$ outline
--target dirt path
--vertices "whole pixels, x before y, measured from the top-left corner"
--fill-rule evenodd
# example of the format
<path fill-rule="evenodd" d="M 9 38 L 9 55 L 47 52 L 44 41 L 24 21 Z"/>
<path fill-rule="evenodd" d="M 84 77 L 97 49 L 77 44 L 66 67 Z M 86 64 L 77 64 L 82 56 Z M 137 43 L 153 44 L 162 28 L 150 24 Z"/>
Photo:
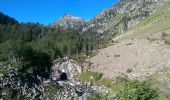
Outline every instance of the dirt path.
<path fill-rule="evenodd" d="M 158 44 L 156 44 L 152 43 L 145 39 L 138 39 L 134 40 L 128 40 L 122 41 L 106 48 L 101 50 L 100 51 L 97 55 L 87 60 L 93 63 L 92 65 L 92 69 L 90 70 L 100 72 L 104 74 L 104 77 L 113 78 L 114 78 L 122 74 L 124 74 L 128 75 L 129 78 L 138 78 L 142 79 L 150 75 L 156 71 L 160 69 L 161 69 L 167 65 L 170 65 L 170 49 L 163 47 L 162 47 Z"/>

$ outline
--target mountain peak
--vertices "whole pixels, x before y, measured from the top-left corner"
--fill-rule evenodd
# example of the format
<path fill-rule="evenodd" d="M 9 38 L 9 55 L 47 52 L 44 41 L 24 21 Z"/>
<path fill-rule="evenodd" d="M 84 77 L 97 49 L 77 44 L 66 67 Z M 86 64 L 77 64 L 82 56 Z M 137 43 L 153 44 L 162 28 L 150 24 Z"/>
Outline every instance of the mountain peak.
<path fill-rule="evenodd" d="M 69 14 L 64 14 L 64 16 L 63 16 L 58 20 L 56 21 L 54 25 L 56 26 L 60 26 L 65 29 L 72 28 L 78 29 L 79 28 L 87 22 L 86 20 L 80 17 L 74 16 L 73 15 L 68 13 Z"/>
<path fill-rule="evenodd" d="M 63 17 L 72 17 L 73 15 L 69 13 L 66 13 L 66 15 L 65 13 Z"/>

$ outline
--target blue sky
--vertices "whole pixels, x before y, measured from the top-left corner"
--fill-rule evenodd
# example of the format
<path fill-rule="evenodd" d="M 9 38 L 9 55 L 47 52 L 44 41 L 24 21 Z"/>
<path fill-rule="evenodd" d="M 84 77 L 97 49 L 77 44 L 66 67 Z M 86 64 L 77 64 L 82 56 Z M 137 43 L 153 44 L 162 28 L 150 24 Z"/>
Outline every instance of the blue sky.
<path fill-rule="evenodd" d="M 116 3 L 118 1 L 116 0 L 0 0 L 0 12 L 2 12 L 12 17 L 13 17 L 20 22 L 39 22 L 39 23 L 47 25 L 55 21 L 62 16 L 67 13 L 70 13 L 75 16 L 79 16 L 87 20 L 89 20 L 96 16 L 96 14 L 97 14 L 104 9 L 109 7 Z"/>

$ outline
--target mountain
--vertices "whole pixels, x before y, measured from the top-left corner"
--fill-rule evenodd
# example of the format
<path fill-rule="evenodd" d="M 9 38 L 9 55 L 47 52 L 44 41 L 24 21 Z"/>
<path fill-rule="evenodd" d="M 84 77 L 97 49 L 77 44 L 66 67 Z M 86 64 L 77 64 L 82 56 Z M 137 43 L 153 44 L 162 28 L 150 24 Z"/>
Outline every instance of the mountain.
<path fill-rule="evenodd" d="M 131 38 L 142 37 L 140 36 L 145 37 L 152 38 L 152 40 L 157 40 L 159 38 L 161 41 L 162 39 L 161 35 L 163 35 L 163 33 L 170 33 L 168 32 L 170 28 L 170 0 L 167 0 L 165 4 L 158 9 L 153 13 L 148 16 L 148 17 L 143 20 L 138 24 L 134 26 L 134 27 L 123 34 L 118 36 L 119 37 L 114 38 L 114 40 L 122 39 L 127 38 Z M 166 35 L 166 36 L 167 37 L 169 35 Z"/>
<path fill-rule="evenodd" d="M 109 20 L 108 13 L 104 12 L 106 17 L 102 16 L 98 16 L 100 20 L 95 23 L 92 28 L 98 30 L 99 26 L 104 30 L 104 25 L 109 25 L 109 22 L 111 23 L 111 24 L 105 32 L 115 33 L 114 28 L 117 26 L 118 28 L 116 31 L 120 34 L 113 39 L 112 45 L 100 50 L 97 55 L 93 57 L 88 59 L 91 64 L 91 68 L 90 66 L 91 71 L 96 72 L 102 73 L 104 78 L 108 78 L 113 79 L 122 78 L 121 76 L 127 77 L 131 79 L 136 79 L 141 81 L 146 80 L 154 87 L 160 92 L 159 96 L 157 100 L 166 100 L 166 99 L 170 100 L 170 91 L 168 90 L 170 85 L 170 76 L 169 78 L 170 70 L 169 65 L 170 63 L 168 59 L 170 59 L 170 4 L 170 0 L 163 1 L 155 0 L 149 0 L 155 3 L 147 4 L 145 0 L 146 6 L 140 8 L 147 11 L 146 15 L 140 15 L 144 11 L 138 11 L 139 15 L 131 18 L 131 12 L 127 12 L 128 17 L 124 23 L 120 20 L 117 25 L 111 22 Z M 129 95 L 133 96 L 135 95 L 131 95 L 130 89 L 124 90 L 127 86 L 125 84 L 121 86 L 119 82 L 116 83 L 108 87 L 113 89 L 114 92 L 118 87 L 118 91 L 122 89 L 122 90 L 127 92 L 119 92 L 123 95 L 125 93 L 126 96 L 118 98 L 117 100 L 126 100 Z M 138 9 L 141 4 L 140 3 L 137 7 L 133 0 L 131 0 L 133 4 L 130 7 L 136 6 L 134 9 Z M 128 0 L 124 0 L 122 3 L 128 4 Z M 122 10 L 123 12 L 127 11 L 127 7 L 126 9 Z M 142 0 L 136 0 L 135 2 L 139 2 Z M 132 89 L 133 93 L 131 94 L 135 94 L 133 91 L 137 89 Z M 136 97 L 133 97 L 128 100 L 134 99 Z M 107 84 L 105 80 L 103 84 Z M 140 91 L 136 91 L 137 95 Z M 122 14 L 121 16 L 116 18 L 121 18 Z M 120 33 L 124 33 L 121 36 Z M 98 83 L 102 83 L 100 80 Z M 94 20 L 92 20 L 91 25 L 92 23 Z M 95 25 L 98 25 L 96 28 Z M 127 28 L 124 26 L 128 26 Z M 147 94 L 146 92 L 142 92 Z M 115 19 L 112 20 L 115 21 Z M 156 98 L 153 99 L 156 100 Z M 147 96 L 150 97 L 152 96 Z"/>
<path fill-rule="evenodd" d="M 88 22 L 86 27 L 83 28 L 83 31 L 86 31 L 91 29 L 95 30 L 99 33 L 111 33 L 117 35 L 115 34 L 120 34 L 125 32 L 129 29 L 132 28 L 141 21 L 148 17 L 150 14 L 154 13 L 157 9 L 158 8 L 162 5 L 163 5 L 166 0 L 120 0 L 118 3 L 109 8 L 104 10 L 95 17 L 90 21 Z"/>
<path fill-rule="evenodd" d="M 58 20 L 56 20 L 58 21 L 54 23 L 53 26 L 60 26 L 65 29 L 72 28 L 76 29 L 81 28 L 81 26 L 85 24 L 87 21 L 85 19 L 71 15 L 72 14 L 66 14 Z"/>
<path fill-rule="evenodd" d="M 12 18 L 6 15 L 1 12 L 0 13 L 0 24 L 18 24 L 18 20 L 17 22 L 14 18 Z"/>
<path fill-rule="evenodd" d="M 86 21 L 82 18 L 73 16 L 70 14 L 66 14 L 57 21 L 52 26 L 44 26 L 39 24 L 29 23 L 19 23 L 14 19 L 0 12 L 0 89 L 0 100 L 30 99 L 47 100 L 68 100 L 71 98 L 81 100 L 83 99 L 88 100 L 137 100 L 170 100 L 170 88 L 169 90 L 170 82 L 170 35 L 170 0 L 120 0 L 117 4 L 103 11 L 90 21 Z M 111 41 L 110 35 L 106 34 L 97 34 L 100 33 L 108 33 L 118 35 Z M 88 34 L 82 34 L 82 32 L 74 29 L 82 29 Z M 62 26 L 66 30 L 60 30 L 60 28 L 52 28 Z"/>

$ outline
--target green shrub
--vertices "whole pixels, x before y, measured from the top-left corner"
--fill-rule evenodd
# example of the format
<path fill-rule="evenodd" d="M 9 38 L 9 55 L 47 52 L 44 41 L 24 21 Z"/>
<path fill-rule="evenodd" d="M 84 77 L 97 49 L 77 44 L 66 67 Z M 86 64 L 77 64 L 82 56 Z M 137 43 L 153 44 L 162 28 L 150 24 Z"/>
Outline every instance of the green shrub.
<path fill-rule="evenodd" d="M 124 87 L 120 90 L 119 91 L 116 98 L 119 100 L 153 100 L 157 99 L 158 95 L 157 90 L 153 89 L 152 89 L 150 84 L 144 81 L 143 82 L 135 80 L 133 81 L 131 81 L 125 82 Z"/>

